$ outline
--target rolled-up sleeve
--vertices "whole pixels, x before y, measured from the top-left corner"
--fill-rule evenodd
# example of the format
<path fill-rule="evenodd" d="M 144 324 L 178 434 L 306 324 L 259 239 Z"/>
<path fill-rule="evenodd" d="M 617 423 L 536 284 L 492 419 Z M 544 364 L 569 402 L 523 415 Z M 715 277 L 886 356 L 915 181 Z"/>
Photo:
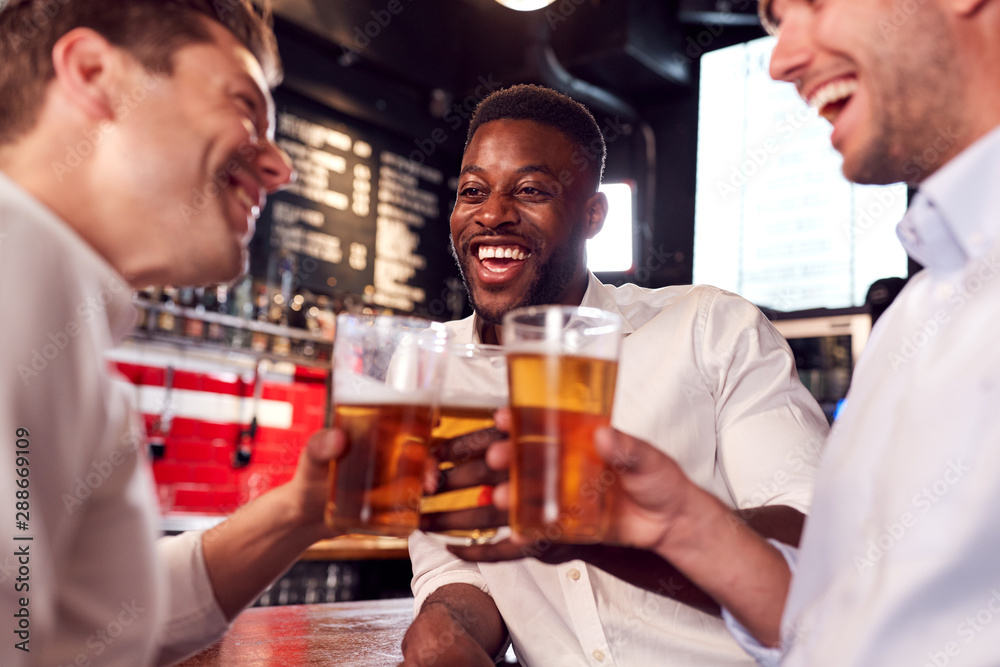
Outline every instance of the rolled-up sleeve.
<path fill-rule="evenodd" d="M 785 652 L 784 641 L 782 647 L 766 647 L 756 640 L 745 627 L 736 620 L 727 609 L 722 608 L 722 615 L 727 628 L 740 645 L 757 663 L 761 667 L 778 667 Z M 768 541 L 780 552 L 785 559 L 793 576 L 796 570 L 799 549 L 770 538 Z"/>
<path fill-rule="evenodd" d="M 409 542 L 409 549 L 414 575 L 410 585 L 415 599 L 414 613 L 418 614 L 426 598 L 434 591 L 448 584 L 463 583 L 475 586 L 489 595 L 489 590 L 477 564 L 463 561 L 452 554 L 439 542 L 419 531 L 410 535 Z"/>
<path fill-rule="evenodd" d="M 156 664 L 163 666 L 175 664 L 215 642 L 229 629 L 229 624 L 217 603 L 204 560 L 202 548 L 202 531 L 191 531 L 177 536 L 160 538 L 156 546 L 157 556 L 161 565 L 168 574 L 169 598 L 169 621 L 163 626 L 158 640 L 159 650 Z"/>
<path fill-rule="evenodd" d="M 701 303 L 698 322 L 702 344 L 695 349 L 705 380 L 715 400 L 719 463 L 739 508 L 743 509 L 768 505 L 786 505 L 807 514 L 811 504 L 813 483 L 822 448 L 828 433 L 827 421 L 815 400 L 798 379 L 792 353 L 784 339 L 756 307 L 740 297 L 718 290 L 713 298 Z"/>

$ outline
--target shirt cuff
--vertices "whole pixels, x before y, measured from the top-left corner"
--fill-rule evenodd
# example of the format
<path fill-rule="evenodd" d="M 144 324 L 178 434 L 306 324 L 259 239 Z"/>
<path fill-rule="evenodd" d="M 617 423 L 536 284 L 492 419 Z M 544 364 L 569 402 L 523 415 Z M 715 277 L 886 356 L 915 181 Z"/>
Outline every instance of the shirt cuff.
<path fill-rule="evenodd" d="M 737 642 L 757 663 L 761 667 L 778 667 L 787 647 L 767 647 L 758 642 L 723 606 L 722 616 L 728 630 Z M 768 542 L 778 550 L 786 561 L 793 576 L 796 570 L 798 553 L 798 549 L 775 540 L 769 538 Z"/>
<path fill-rule="evenodd" d="M 414 591 L 415 595 L 414 602 L 414 615 L 419 614 L 421 608 L 426 600 L 433 592 L 442 587 L 451 584 L 462 583 L 471 585 L 489 594 L 489 589 L 479 572 L 457 570 L 440 574 L 425 583 L 419 592 Z"/>

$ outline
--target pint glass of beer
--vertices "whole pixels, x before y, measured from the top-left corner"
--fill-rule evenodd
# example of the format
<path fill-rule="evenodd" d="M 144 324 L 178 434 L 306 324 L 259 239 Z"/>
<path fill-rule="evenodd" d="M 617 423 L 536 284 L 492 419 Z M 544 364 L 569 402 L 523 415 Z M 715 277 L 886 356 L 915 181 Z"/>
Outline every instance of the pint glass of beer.
<path fill-rule="evenodd" d="M 619 316 L 592 308 L 547 306 L 518 309 L 504 316 L 503 339 L 507 351 L 513 447 L 510 520 L 513 531 L 523 537 L 569 543 L 599 543 L 608 528 L 604 497 L 612 475 L 595 450 L 593 438 L 596 429 L 610 424 L 623 322 Z"/>
<path fill-rule="evenodd" d="M 440 398 L 439 419 L 432 432 L 431 450 L 449 440 L 494 427 L 494 414 L 497 409 L 508 405 L 508 385 L 506 360 L 504 348 L 494 345 L 453 343 L 448 345 L 448 361 Z M 421 512 L 434 513 L 474 508 L 481 505 L 482 498 L 491 498 L 491 489 L 482 485 L 469 488 L 449 491 L 424 498 Z M 461 530 L 452 530 L 434 534 L 444 541 L 457 544 L 470 545 L 487 542 L 498 533 L 494 526 Z M 441 463 L 442 470 L 467 462 L 460 448 L 454 452 L 455 460 Z"/>
<path fill-rule="evenodd" d="M 347 532 L 404 537 L 418 527 L 422 476 L 435 416 L 436 405 L 447 359 L 445 352 L 448 334 L 442 325 L 417 318 L 342 314 L 338 316 L 333 353 L 333 385 L 334 427 L 342 430 L 346 437 L 347 452 L 341 459 L 331 464 L 329 492 L 325 515 L 327 525 Z"/>

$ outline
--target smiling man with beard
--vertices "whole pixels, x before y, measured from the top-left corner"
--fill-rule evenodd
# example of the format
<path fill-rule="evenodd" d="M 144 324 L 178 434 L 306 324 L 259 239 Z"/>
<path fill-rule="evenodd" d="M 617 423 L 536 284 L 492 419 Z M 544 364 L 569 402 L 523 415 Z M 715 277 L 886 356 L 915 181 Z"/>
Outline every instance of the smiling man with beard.
<path fill-rule="evenodd" d="M 591 118 L 568 115 L 560 121 L 560 133 L 552 132 L 553 125 L 522 117 L 504 102 L 531 94 L 542 97 L 550 93 L 527 87 L 493 97 L 481 105 L 471 123 L 460 176 L 459 194 L 451 218 L 451 244 L 477 315 L 487 326 L 484 332 L 486 342 L 496 342 L 498 327 L 504 314 L 518 307 L 549 304 L 579 305 L 588 280 L 584 252 L 585 242 L 599 231 L 607 211 L 607 199 L 597 191 L 604 162 L 584 162 L 583 172 L 576 165 L 583 146 L 602 136 Z M 550 113 L 554 118 L 560 111 L 555 106 Z"/>
<path fill-rule="evenodd" d="M 911 279 L 875 327 L 855 371 L 846 406 L 830 436 L 816 480 L 816 496 L 798 551 L 743 526 L 734 530 L 728 499 L 717 496 L 658 444 L 608 429 L 596 435 L 597 447 L 608 462 L 625 455 L 634 463 L 621 477 L 609 541 L 648 549 L 668 560 L 726 609 L 731 628 L 761 665 L 808 667 L 934 666 L 975 667 L 1000 664 L 1000 538 L 998 470 L 1000 466 L 1000 348 L 995 330 L 1000 314 L 1000 6 L 999 0 L 760 0 L 761 20 L 777 38 L 770 65 L 771 77 L 794 84 L 802 98 L 832 124 L 831 144 L 842 155 L 844 176 L 859 183 L 882 184 L 904 181 L 920 188 L 896 231 L 907 252 L 926 268 Z M 509 442 L 495 442 L 489 456 L 502 459 Z"/>
<path fill-rule="evenodd" d="M 678 286 L 654 290 L 603 285 L 585 266 L 585 242 L 601 231 L 608 200 L 599 192 L 605 149 L 597 122 L 583 106 L 552 90 L 534 86 L 516 86 L 485 98 L 471 120 L 451 223 L 452 244 L 475 310 L 473 317 L 448 324 L 459 342 L 499 342 L 501 317 L 510 310 L 525 305 L 562 304 L 595 307 L 621 315 L 626 323 L 612 424 L 680 459 L 690 475 L 761 532 L 795 545 L 811 498 L 812 476 L 827 426 L 818 406 L 798 380 L 789 348 L 755 306 L 736 296 L 708 286 Z M 540 551 L 538 559 L 478 564 L 461 560 L 427 535 L 418 532 L 410 538 L 416 617 L 403 642 L 406 665 L 491 665 L 510 637 L 521 662 L 530 665 L 655 665 L 669 657 L 673 665 L 746 665 L 752 662 L 725 631 L 716 605 L 664 560 L 645 551 L 599 546 L 554 546 Z M 481 453 L 497 433 L 479 432 L 451 444 L 457 465 L 439 480 L 441 491 L 502 480 L 465 446 Z M 424 516 L 426 529 L 471 528 L 506 524 L 506 516 L 490 507 Z M 582 159 L 594 145 L 600 147 L 598 159 Z"/>

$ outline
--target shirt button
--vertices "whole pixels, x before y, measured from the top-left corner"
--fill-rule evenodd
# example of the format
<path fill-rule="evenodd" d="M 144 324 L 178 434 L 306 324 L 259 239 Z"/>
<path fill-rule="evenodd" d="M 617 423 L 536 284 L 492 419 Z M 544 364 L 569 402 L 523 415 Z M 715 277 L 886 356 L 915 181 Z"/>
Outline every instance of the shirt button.
<path fill-rule="evenodd" d="M 567 573 L 568 577 L 572 580 L 575 581 L 580 579 L 581 574 L 579 570 L 575 568 L 571 568 Z"/>
<path fill-rule="evenodd" d="M 603 652 L 599 649 L 595 649 L 592 654 L 593 657 L 596 661 L 601 662 L 603 661 L 605 656 Z"/>

